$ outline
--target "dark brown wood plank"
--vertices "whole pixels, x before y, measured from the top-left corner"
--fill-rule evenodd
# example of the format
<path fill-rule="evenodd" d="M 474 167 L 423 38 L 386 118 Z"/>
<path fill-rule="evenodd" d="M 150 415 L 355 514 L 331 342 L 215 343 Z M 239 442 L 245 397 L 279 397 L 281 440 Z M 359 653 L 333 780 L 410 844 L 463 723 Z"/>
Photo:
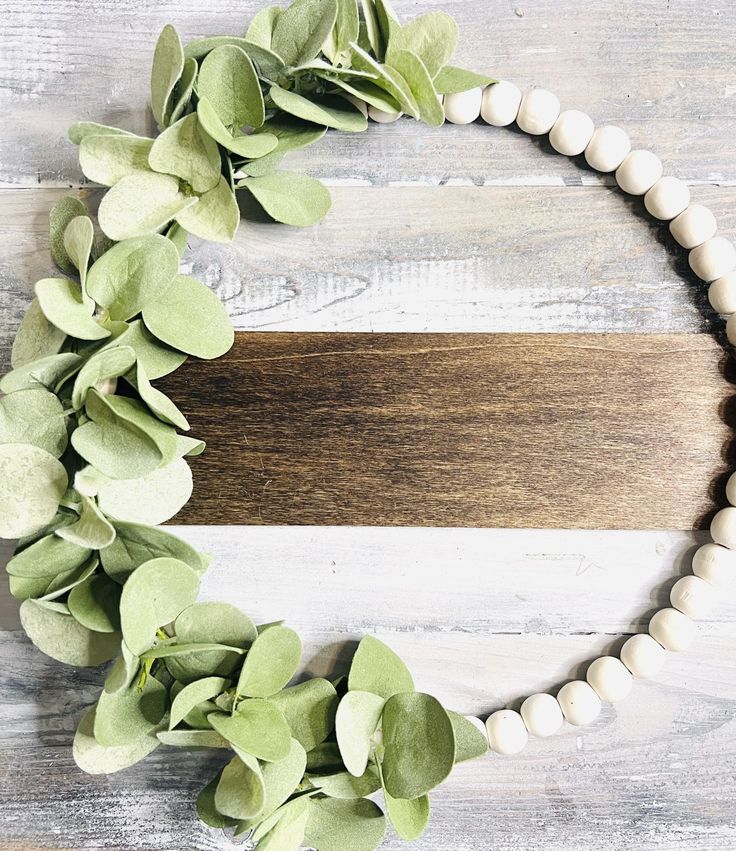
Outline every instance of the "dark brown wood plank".
<path fill-rule="evenodd" d="M 161 384 L 190 417 L 194 434 L 208 441 L 208 452 L 192 461 L 196 493 L 176 522 L 200 524 L 420 525 L 583 528 L 684 529 L 704 524 L 719 499 L 728 462 L 728 367 L 720 343 L 707 335 L 484 334 L 340 334 L 238 333 L 232 353 L 215 363 L 193 363 Z"/>

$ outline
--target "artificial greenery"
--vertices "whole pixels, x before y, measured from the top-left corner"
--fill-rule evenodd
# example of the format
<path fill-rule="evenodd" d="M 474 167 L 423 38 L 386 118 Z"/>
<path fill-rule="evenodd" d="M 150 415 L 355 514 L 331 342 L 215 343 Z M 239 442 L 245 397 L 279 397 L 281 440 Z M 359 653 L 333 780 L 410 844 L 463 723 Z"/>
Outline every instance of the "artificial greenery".
<path fill-rule="evenodd" d="M 150 101 L 160 133 L 154 140 L 91 122 L 76 123 L 70 130 L 86 178 L 109 188 L 98 207 L 99 234 L 85 205 L 78 198 L 62 198 L 50 213 L 50 253 L 62 276 L 40 280 L 12 347 L 12 369 L 0 386 L 0 536 L 20 539 L 6 570 L 27 635 L 45 654 L 71 665 L 97 666 L 116 657 L 97 703 L 81 720 L 74 742 L 74 759 L 89 774 L 113 773 L 134 764 L 160 746 L 222 749 L 232 756 L 197 798 L 197 813 L 206 824 L 248 835 L 261 851 L 290 851 L 305 844 L 323 851 L 370 851 L 382 842 L 387 817 L 371 796 L 382 790 L 386 814 L 401 837 L 410 841 L 422 833 L 429 817 L 429 792 L 449 775 L 455 763 L 486 753 L 486 738 L 471 722 L 415 689 L 410 673 L 390 648 L 369 635 L 358 644 L 347 679 L 312 678 L 291 686 L 300 664 L 301 639 L 282 622 L 258 626 L 229 603 L 196 603 L 208 558 L 157 526 L 173 517 L 191 496 L 192 478 L 186 458 L 204 451 L 180 410 L 152 382 L 180 367 L 188 356 L 217 359 L 233 344 L 233 331 L 223 306 L 204 284 L 178 272 L 189 234 L 211 241 L 231 241 L 240 222 L 243 191 L 274 220 L 302 227 L 320 220 L 330 207 L 329 192 L 316 179 L 279 169 L 286 153 L 318 142 L 329 128 L 350 132 L 366 130 L 366 108 L 406 114 L 436 127 L 444 121 L 439 95 L 486 84 L 490 79 L 449 65 L 457 40 L 457 27 L 449 16 L 434 11 L 402 26 L 386 0 L 298 0 L 286 9 L 273 5 L 256 14 L 244 37 L 206 37 L 183 47 L 174 27 L 165 27 L 155 48 Z"/>

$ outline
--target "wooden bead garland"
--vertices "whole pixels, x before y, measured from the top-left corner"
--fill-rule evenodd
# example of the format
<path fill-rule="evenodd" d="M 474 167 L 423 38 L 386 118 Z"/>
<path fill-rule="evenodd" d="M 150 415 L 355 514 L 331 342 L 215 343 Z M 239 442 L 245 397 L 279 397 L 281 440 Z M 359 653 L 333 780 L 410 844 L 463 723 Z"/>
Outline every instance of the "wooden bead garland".
<path fill-rule="evenodd" d="M 574 726 L 582 726 L 591 723 L 600 713 L 602 706 L 601 699 L 594 689 L 586 682 L 578 680 L 565 684 L 558 693 L 557 700 L 567 721 Z"/>

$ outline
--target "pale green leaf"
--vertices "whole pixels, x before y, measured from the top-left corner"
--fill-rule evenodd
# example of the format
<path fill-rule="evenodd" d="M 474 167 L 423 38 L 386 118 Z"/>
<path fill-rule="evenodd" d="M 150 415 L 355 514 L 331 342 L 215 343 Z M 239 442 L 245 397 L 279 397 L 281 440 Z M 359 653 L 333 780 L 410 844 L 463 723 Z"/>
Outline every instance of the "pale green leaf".
<path fill-rule="evenodd" d="M 261 132 L 245 135 L 233 136 L 221 121 L 207 97 L 201 97 L 197 106 L 197 113 L 201 128 L 213 139 L 227 150 L 239 156 L 246 158 L 259 158 L 274 150 L 278 141 L 271 135 L 265 132 Z"/>
<path fill-rule="evenodd" d="M 295 67 L 314 58 L 333 29 L 337 15 L 337 0 L 296 0 L 278 16 L 273 30 L 272 48 L 284 61 L 287 66 Z"/>
<path fill-rule="evenodd" d="M 252 62 L 246 53 L 240 47 L 233 45 L 222 45 L 210 52 L 203 61 L 200 68 L 197 85 L 198 95 L 207 98 L 223 124 L 229 128 L 240 128 L 246 125 L 254 127 L 262 126 L 265 116 L 264 100 L 259 80 Z"/>
<path fill-rule="evenodd" d="M 381 843 L 385 834 L 386 824 L 385 818 L 379 807 L 373 802 L 367 799 L 347 800 L 332 798 L 311 798 L 308 803 L 309 817 L 305 837 L 307 844 L 322 851 L 374 851 Z"/>
<path fill-rule="evenodd" d="M 389 65 L 400 68 L 395 62 L 396 52 L 407 51 L 419 58 L 427 70 L 430 78 L 434 78 L 449 61 L 457 48 L 458 38 L 458 27 L 453 18 L 442 12 L 430 12 L 416 18 L 404 26 L 392 28 L 386 59 Z M 413 77 L 404 73 L 405 77 L 411 84 Z"/>
<path fill-rule="evenodd" d="M 69 222 L 63 236 L 65 251 L 79 272 L 83 300 L 87 300 L 86 281 L 89 263 L 94 241 L 94 227 L 91 219 L 87 215 L 76 217 Z"/>
<path fill-rule="evenodd" d="M 163 721 L 168 702 L 167 688 L 154 677 L 149 676 L 141 689 L 135 684 L 115 692 L 102 691 L 97 703 L 94 724 L 94 737 L 102 745 L 108 747 L 124 746 L 155 733 Z"/>
<path fill-rule="evenodd" d="M 31 534 L 43 528 L 53 520 L 68 483 L 67 473 L 62 464 L 52 455 L 43 449 L 26 443 L 10 443 L 0 445 L 0 538 L 17 538 Z"/>
<path fill-rule="evenodd" d="M 148 157 L 154 140 L 131 135 L 86 135 L 80 143 L 79 160 L 81 169 L 87 179 L 104 186 L 113 186 L 125 176 L 150 173 L 151 169 L 148 163 Z"/>
<path fill-rule="evenodd" d="M 201 567 L 200 555 L 188 543 L 164 530 L 140 524 L 115 521 L 116 539 L 111 545 L 99 552 L 104 571 L 113 579 L 122 584 L 129 575 L 142 564 L 154 558 L 168 557 L 182 561 L 199 574 Z"/>
<path fill-rule="evenodd" d="M 131 175 L 123 178 L 105 194 L 99 207 L 98 218 L 102 230 L 110 239 L 118 241 L 157 232 L 173 219 L 177 214 L 187 207 L 197 202 L 197 197 L 184 195 L 179 189 L 179 181 L 167 174 L 148 173 Z"/>
<path fill-rule="evenodd" d="M 94 122 L 83 121 L 75 123 L 69 127 L 68 136 L 71 142 L 76 145 L 80 145 L 84 138 L 88 136 L 113 135 L 136 136 L 131 132 L 115 127 Z M 76 215 L 87 215 L 86 209 Z"/>
<path fill-rule="evenodd" d="M 152 646 L 158 628 L 172 621 L 195 600 L 199 591 L 199 578 L 196 572 L 184 562 L 171 558 L 157 558 L 145 563 L 132 573 L 123 587 L 120 608 L 121 625 L 124 639 L 132 652 L 139 655 Z"/>
<path fill-rule="evenodd" d="M 83 547 L 87 547 L 91 549 L 101 549 L 110 545 L 115 537 L 115 530 L 109 521 L 103 515 L 93 498 L 82 497 L 80 515 L 77 522 L 61 529 L 56 532 L 59 537 Z"/>
<path fill-rule="evenodd" d="M 278 625 L 261 632 L 253 643 L 243 665 L 235 694 L 258 698 L 270 697 L 282 689 L 294 675 L 301 657 L 301 642 L 297 634 L 288 627 Z"/>
<path fill-rule="evenodd" d="M 189 430 L 188 421 L 177 407 L 167 396 L 152 385 L 145 374 L 142 364 L 137 363 L 135 369 L 125 375 L 126 380 L 137 390 L 140 397 L 148 407 L 160 420 L 183 430 Z"/>
<path fill-rule="evenodd" d="M 270 701 L 261 699 L 244 700 L 233 715 L 214 713 L 208 717 L 212 727 L 233 745 L 254 757 L 269 762 L 283 760 L 291 751 L 291 736 L 289 727 L 280 710 Z"/>
<path fill-rule="evenodd" d="M 129 767 L 142 760 L 159 746 L 159 742 L 155 735 L 151 734 L 142 737 L 128 744 L 116 747 L 105 747 L 94 739 L 94 728 L 96 708 L 92 707 L 84 715 L 78 727 L 74 738 L 73 749 L 74 760 L 81 770 L 92 775 L 111 774 Z"/>
<path fill-rule="evenodd" d="M 180 258 L 182 258 L 188 246 L 188 232 L 176 222 L 170 225 L 165 235 L 174 245 Z"/>
<path fill-rule="evenodd" d="M 104 348 L 94 354 L 86 361 L 76 376 L 72 392 L 71 402 L 74 409 L 78 410 L 82 408 L 89 390 L 106 381 L 122 376 L 132 368 L 136 361 L 136 353 L 131 347 L 118 345 L 112 348 Z"/>
<path fill-rule="evenodd" d="M 400 113 L 401 109 L 400 103 L 384 89 L 370 80 L 354 79 L 347 80 L 339 79 L 333 79 L 335 84 L 349 94 L 382 111 L 392 113 Z"/>
<path fill-rule="evenodd" d="M 153 145 L 148 158 L 150 166 L 154 171 L 168 175 L 175 175 L 188 183 L 196 193 L 204 193 L 216 186 L 220 178 L 220 155 L 216 144 L 200 127 L 196 113 L 192 113 L 182 118 L 158 136 Z"/>
<path fill-rule="evenodd" d="M 312 784 L 319 789 L 321 793 L 333 798 L 352 799 L 367 797 L 381 788 L 381 784 L 378 772 L 374 765 L 369 765 L 361 776 L 357 777 L 346 771 L 338 772 L 334 774 L 313 775 L 309 778 Z"/>
<path fill-rule="evenodd" d="M 258 848 L 262 851 L 297 851 L 303 844 L 309 814 L 305 800 L 296 799 L 285 806 L 279 814 L 278 819 L 268 832 L 258 840 Z"/>
<path fill-rule="evenodd" d="M 427 794 L 414 799 L 397 799 L 384 792 L 387 814 L 398 836 L 405 841 L 414 841 L 422 835 L 428 823 L 430 815 L 430 802 Z"/>
<path fill-rule="evenodd" d="M 295 92 L 284 89 L 277 86 L 272 86 L 269 93 L 272 100 L 276 107 L 288 113 L 311 123 L 348 132 L 361 132 L 367 129 L 367 120 L 360 111 L 343 98 L 325 96 L 316 101 L 311 100 Z"/>
<path fill-rule="evenodd" d="M 51 579 L 44 593 L 39 599 L 39 601 L 52 601 L 57 600 L 61 597 L 66 595 L 77 586 L 94 574 L 99 564 L 99 561 L 96 556 L 92 556 L 80 569 L 65 574 L 61 574 Z"/>
<path fill-rule="evenodd" d="M 451 94 L 464 92 L 479 87 L 485 87 L 497 81 L 493 78 L 447 64 L 442 68 L 434 79 L 434 86 L 436 91 L 441 94 Z"/>
<path fill-rule="evenodd" d="M 327 130 L 326 126 L 310 123 L 285 113 L 278 113 L 266 121 L 261 129 L 250 137 L 256 139 L 263 135 L 275 136 L 278 141 L 272 151 L 273 154 L 283 154 L 290 151 L 304 148 L 323 138 Z"/>
<path fill-rule="evenodd" d="M 0 391 L 7 394 L 22 390 L 36 388 L 40 386 L 45 387 L 54 392 L 69 378 L 74 375 L 82 363 L 82 358 L 74 353 L 58 353 L 60 354 L 47 356 L 25 364 L 5 375 L 0 381 Z"/>
<path fill-rule="evenodd" d="M 351 42 L 357 41 L 359 34 L 359 16 L 357 0 L 337 0 L 337 14 L 334 27 L 321 48 L 333 64 L 343 64 L 349 54 Z"/>
<path fill-rule="evenodd" d="M 82 293 L 79 285 L 70 279 L 47 278 L 36 282 L 35 291 L 41 309 L 48 320 L 65 333 L 73 337 L 84 340 L 99 340 L 110 336 L 110 332 L 103 327 L 93 318 L 94 304 L 90 302 L 85 303 L 82 298 Z"/>
<path fill-rule="evenodd" d="M 147 304 L 143 311 L 143 320 L 149 331 L 160 340 L 174 348 L 204 359 L 213 359 L 221 356 L 230 349 L 234 341 L 234 332 L 225 309 L 215 293 L 199 281 L 191 277 L 179 275 L 162 300 Z"/>
<path fill-rule="evenodd" d="M 176 219 L 187 231 L 210 242 L 227 243 L 232 241 L 237 231 L 240 218 L 240 212 L 234 195 L 227 180 L 222 175 L 216 187 L 201 195 L 197 204 L 180 212 Z"/>
<path fill-rule="evenodd" d="M 271 50 L 273 32 L 277 19 L 282 11 L 282 7 L 276 5 L 272 5 L 259 10 L 253 17 L 246 33 L 246 39 L 253 44 L 258 45 L 268 50 Z"/>
<path fill-rule="evenodd" d="M 0 444 L 31 444 L 40 448 L 57 458 L 61 456 L 65 450 L 68 442 L 66 418 L 63 406 L 57 397 L 42 387 L 38 386 L 34 388 L 17 391 L 0 398 Z"/>
<path fill-rule="evenodd" d="M 12 344 L 11 363 L 14 368 L 18 368 L 41 358 L 57 354 L 64 343 L 66 335 L 47 320 L 40 307 L 38 299 L 34 298 L 20 323 Z"/>
<path fill-rule="evenodd" d="M 375 5 L 374 0 L 360 0 L 360 4 L 363 15 L 363 23 L 366 39 L 378 61 L 382 61 L 385 50 L 385 43 L 380 28 Z M 353 41 L 357 43 L 357 38 Z M 350 47 L 355 47 L 352 43 Z"/>
<path fill-rule="evenodd" d="M 265 804 L 265 785 L 258 760 L 246 753 L 234 757 L 223 769 L 215 794 L 215 805 L 217 810 L 224 815 L 236 819 L 254 818 L 262 812 Z"/>
<path fill-rule="evenodd" d="M 183 687 L 176 696 L 172 703 L 169 722 L 169 729 L 174 728 L 185 719 L 190 712 L 203 702 L 215 697 L 223 691 L 227 686 L 228 681 L 222 677 L 210 676 L 196 681 Z"/>
<path fill-rule="evenodd" d="M 237 188 L 243 188 L 249 191 L 272 219 L 294 226 L 303 227 L 313 225 L 322 219 L 330 209 L 331 203 L 330 193 L 320 181 L 295 172 L 278 171 L 258 177 L 250 177 L 239 183 Z"/>
<path fill-rule="evenodd" d="M 151 107 L 159 127 L 165 126 L 167 115 L 172 107 L 171 101 L 174 89 L 184 70 L 184 54 L 179 36 L 175 28 L 171 25 L 166 25 L 161 32 L 155 48 L 151 74 Z"/>
<path fill-rule="evenodd" d="M 190 58 L 185 60 L 184 68 L 181 77 L 174 90 L 170 103 L 171 108 L 169 113 L 166 117 L 166 126 L 170 126 L 180 119 L 184 114 L 190 104 L 198 69 L 198 65 L 195 59 Z"/>
<path fill-rule="evenodd" d="M 391 52 L 391 67 L 398 71 L 408 83 L 412 94 L 419 108 L 420 120 L 432 127 L 438 127 L 443 124 L 445 119 L 443 107 L 434 88 L 430 74 L 420 58 L 415 54 L 407 50 L 397 50 Z"/>
<path fill-rule="evenodd" d="M 186 359 L 186 354 L 167 346 L 154 338 L 145 327 L 141 320 L 135 320 L 126 326 L 125 330 L 105 345 L 101 351 L 116 347 L 126 346 L 132 348 L 150 380 L 155 380 L 176 370 Z"/>
<path fill-rule="evenodd" d="M 312 678 L 298 685 L 284 689 L 271 697 L 271 701 L 281 710 L 290 726 L 293 737 L 299 741 L 306 751 L 310 751 L 325 740 L 334 728 L 338 700 L 335 688 L 328 680 L 321 678 Z"/>
<path fill-rule="evenodd" d="M 119 632 L 120 628 L 119 607 L 121 589 L 118 584 L 103 574 L 97 574 L 91 576 L 71 590 L 68 600 L 68 605 L 70 612 L 75 619 L 84 626 L 96 632 L 105 633 Z"/>
<path fill-rule="evenodd" d="M 353 63 L 357 69 L 371 71 L 376 75 L 375 84 L 386 91 L 400 106 L 402 111 L 418 120 L 420 116 L 420 110 L 408 82 L 397 69 L 380 63 L 358 45 L 354 43 L 352 47 L 353 51 Z"/>
<path fill-rule="evenodd" d="M 82 201 L 72 196 L 65 196 L 55 203 L 49 214 L 49 248 L 53 262 L 66 274 L 75 274 L 76 267 L 68 255 L 64 246 L 64 233 L 69 222 L 76 217 L 88 215 L 88 210 Z"/>
<path fill-rule="evenodd" d="M 285 69 L 283 60 L 274 52 L 258 44 L 253 43 L 242 37 L 228 36 L 215 36 L 201 39 L 191 42 L 185 46 L 185 57 L 199 59 L 206 55 L 212 50 L 222 45 L 236 45 L 246 52 L 253 63 L 259 76 L 267 80 L 276 80 Z"/>
<path fill-rule="evenodd" d="M 383 697 L 368 691 L 351 690 L 341 699 L 337 712 L 335 723 L 337 740 L 345 767 L 354 777 L 361 777 L 366 769 L 373 744 L 372 738 L 379 724 L 385 701 Z"/>
<path fill-rule="evenodd" d="M 401 659 L 385 644 L 372 636 L 368 635 L 361 640 L 354 656 L 349 674 L 348 685 L 350 691 L 359 691 L 370 692 L 386 699 L 396 693 L 414 691 L 414 685 L 411 675 Z"/>
<path fill-rule="evenodd" d="M 199 819 L 208 826 L 215 829 L 223 829 L 236 826 L 237 821 L 224 816 L 217 811 L 215 804 L 215 794 L 220 777 L 222 772 L 220 770 L 213 780 L 204 787 L 197 797 L 196 806 L 197 814 Z M 227 743 L 224 744 L 229 747 Z"/>
<path fill-rule="evenodd" d="M 209 748 L 230 749 L 230 743 L 224 738 L 213 730 L 162 730 L 157 733 L 160 742 L 168 746 L 186 748 L 186 749 Z"/>
<path fill-rule="evenodd" d="M 453 726 L 455 738 L 455 763 L 471 760 L 485 755 L 489 749 L 489 744 L 487 735 L 476 727 L 472 722 L 462 715 L 451 711 L 447 711 Z"/>

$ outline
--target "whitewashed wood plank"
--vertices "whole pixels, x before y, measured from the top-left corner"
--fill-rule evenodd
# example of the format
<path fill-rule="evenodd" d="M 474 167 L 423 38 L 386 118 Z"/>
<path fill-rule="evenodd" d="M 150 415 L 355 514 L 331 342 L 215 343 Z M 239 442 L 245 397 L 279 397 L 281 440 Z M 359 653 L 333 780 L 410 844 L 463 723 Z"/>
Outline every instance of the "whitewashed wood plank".
<path fill-rule="evenodd" d="M 736 125 L 732 106 L 736 85 L 731 45 L 736 34 L 736 7 L 725 2 L 716 7 L 684 0 L 611 3 L 604 0 L 590 0 L 582 11 L 576 0 L 530 0 L 519 5 L 494 0 L 396 0 L 398 13 L 409 17 L 426 10 L 445 9 L 457 17 L 462 29 L 458 62 L 526 85 L 544 85 L 559 93 L 564 105 L 588 110 L 599 122 L 623 123 L 639 146 L 654 146 L 670 170 L 689 180 L 732 184 L 736 179 L 736 152 L 730 144 Z M 0 181 L 13 185 L 70 185 L 81 181 L 73 147 L 62 143 L 69 123 L 82 118 L 121 124 L 138 132 L 149 132 L 147 80 L 154 40 L 164 23 L 175 23 L 187 39 L 211 33 L 242 33 L 261 0 L 213 0 L 207 4 L 186 0 L 151 3 L 121 0 L 82 5 L 61 0 L 1 0 L 0 5 L 4 49 L 0 58 L 0 108 L 6 119 L 0 149 Z M 411 121 L 375 129 L 364 139 L 332 134 L 317 151 L 292 156 L 291 162 L 328 177 L 382 184 L 396 180 L 435 183 L 458 177 L 480 182 L 487 179 L 533 183 L 581 182 L 576 167 L 523 135 L 477 127 L 417 129 Z"/>

